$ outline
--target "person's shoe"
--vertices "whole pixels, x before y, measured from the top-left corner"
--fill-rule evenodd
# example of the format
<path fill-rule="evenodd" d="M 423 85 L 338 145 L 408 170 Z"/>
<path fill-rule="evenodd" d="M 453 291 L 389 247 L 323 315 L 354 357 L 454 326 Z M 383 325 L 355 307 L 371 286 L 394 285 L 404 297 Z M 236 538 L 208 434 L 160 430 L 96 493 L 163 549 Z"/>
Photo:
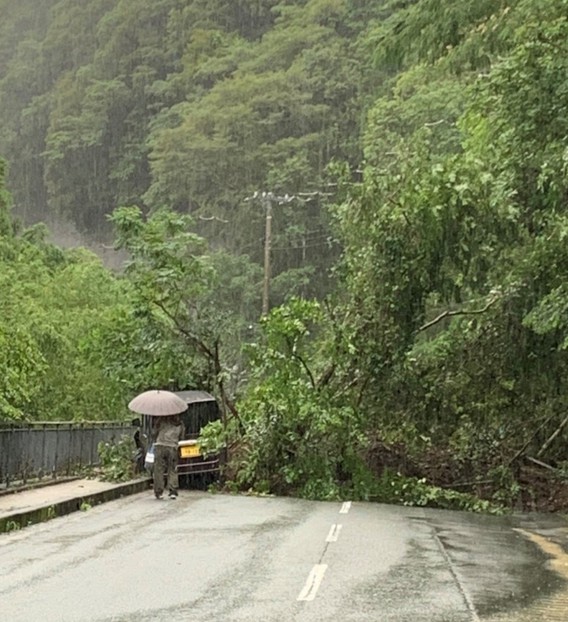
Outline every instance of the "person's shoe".
<path fill-rule="evenodd" d="M 157 499 L 162 499 L 163 493 L 155 493 L 156 500 Z"/>
<path fill-rule="evenodd" d="M 177 499 L 177 494 L 173 493 L 170 493 L 169 496 L 169 498 L 173 500 Z"/>

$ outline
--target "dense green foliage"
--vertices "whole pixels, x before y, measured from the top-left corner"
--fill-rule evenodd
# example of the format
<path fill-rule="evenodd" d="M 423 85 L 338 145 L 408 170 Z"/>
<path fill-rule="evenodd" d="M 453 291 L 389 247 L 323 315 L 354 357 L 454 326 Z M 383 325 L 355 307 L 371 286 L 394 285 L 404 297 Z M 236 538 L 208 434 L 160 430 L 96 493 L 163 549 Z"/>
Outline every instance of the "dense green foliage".
<path fill-rule="evenodd" d="M 0 208 L 0 219 L 8 223 L 0 237 L 0 285 L 3 293 L 0 302 L 0 409 L 4 418 L 16 419 L 85 420 L 123 418 L 123 405 L 120 385 L 105 375 L 101 359 L 103 344 L 101 336 L 113 323 L 122 306 L 121 299 L 125 289 L 102 265 L 99 259 L 84 251 L 63 251 L 45 242 L 45 231 L 39 226 L 17 234 L 4 204 Z M 0 176 L 0 197 L 7 197 L 1 189 Z"/>
<path fill-rule="evenodd" d="M 136 476 L 134 466 L 133 445 L 131 436 L 124 435 L 116 441 L 112 442 L 100 442 L 97 449 L 100 459 L 99 476 L 103 481 L 118 482 L 122 482 L 131 480 Z"/>
<path fill-rule="evenodd" d="M 566 349 L 564 284 L 568 267 L 564 237 L 567 214 L 566 122 L 568 77 L 566 1 L 476 3 L 474 12 L 467 3 L 421 2 L 401 10 L 379 27 L 376 37 L 378 65 L 401 69 L 392 80 L 392 88 L 371 108 L 365 139 L 365 180 L 335 212 L 345 249 L 342 271 L 351 297 L 345 304 L 349 320 L 345 352 L 352 350 L 351 369 L 361 370 L 359 404 L 368 414 L 366 424 L 382 437 L 416 443 L 415 461 L 432 450 L 449 449 L 453 481 L 503 477 L 503 468 L 514 480 L 520 455 L 544 452 L 551 462 L 564 460 L 566 431 L 546 446 L 550 434 L 562 429 L 566 410 Z M 431 37 L 425 24 L 442 29 Z M 424 35 L 416 38 L 417 27 Z"/>
<path fill-rule="evenodd" d="M 568 0 L 285 0 L 123 0 L 19 2 L 0 1 L 0 153 L 10 163 L 9 183 L 19 215 L 60 213 L 91 232 L 113 224 L 117 243 L 130 257 L 123 276 L 111 276 L 91 255 L 54 249 L 34 230 L 19 232 L 9 214 L 10 198 L 0 184 L 0 254 L 3 295 L 0 329 L 0 410 L 8 417 L 83 417 L 117 412 L 135 392 L 151 386 L 209 388 L 219 397 L 225 417 L 203 434 L 208 447 L 228 442 L 233 456 L 229 477 L 234 487 L 320 498 L 352 497 L 487 510 L 490 504 L 473 499 L 470 490 L 498 504 L 533 503 L 525 457 L 538 458 L 565 474 L 567 433 L 568 265 Z M 259 322 L 265 216 L 261 202 L 245 199 L 260 189 L 295 197 L 274 207 L 271 297 L 273 311 Z M 545 486 L 551 507 L 566 507 L 551 475 Z"/>

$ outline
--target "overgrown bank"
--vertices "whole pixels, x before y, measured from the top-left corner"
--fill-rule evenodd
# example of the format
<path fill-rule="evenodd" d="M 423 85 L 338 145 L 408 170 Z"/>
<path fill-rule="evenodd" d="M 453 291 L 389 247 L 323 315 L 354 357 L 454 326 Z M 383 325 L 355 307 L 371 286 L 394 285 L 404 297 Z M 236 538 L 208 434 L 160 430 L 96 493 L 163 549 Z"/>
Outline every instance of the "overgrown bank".
<path fill-rule="evenodd" d="M 461 492 L 509 507 L 566 510 L 568 291 L 567 212 L 568 29 L 566 0 L 359 2 L 343 0 L 243 3 L 241 14 L 218 1 L 216 12 L 195 1 L 182 8 L 174 0 L 157 3 L 100 2 L 93 10 L 102 16 L 71 65 L 58 74 L 66 27 L 59 1 L 34 36 L 55 81 L 22 106 L 9 98 L 24 92 L 5 88 L 22 79 L 30 48 L 3 49 L 0 88 L 10 114 L 1 140 L 24 151 L 42 155 L 43 174 L 25 169 L 62 209 L 79 211 L 93 202 L 108 209 L 124 204 L 112 217 L 118 244 L 129 252 L 130 262 L 120 279 L 102 270 L 92 257 L 51 248 L 33 232 L 15 233 L 6 215 L 0 218 L 7 294 L 0 335 L 13 345 L 2 360 L 2 410 L 11 418 L 57 410 L 61 418 L 121 409 L 134 392 L 149 386 L 202 387 L 215 392 L 222 405 L 229 430 L 207 430 L 209 443 L 227 440 L 235 450 L 231 477 L 235 488 L 319 498 L 346 496 L 483 509 L 488 507 Z M 275 211 L 273 311 L 259 323 L 264 217 L 246 198 L 261 186 L 311 199 Z M 27 186 L 17 181 L 25 171 L 15 167 L 18 198 Z M 165 27 L 169 38 L 141 37 Z M 85 15 L 77 8 L 76 19 L 85 27 Z"/>

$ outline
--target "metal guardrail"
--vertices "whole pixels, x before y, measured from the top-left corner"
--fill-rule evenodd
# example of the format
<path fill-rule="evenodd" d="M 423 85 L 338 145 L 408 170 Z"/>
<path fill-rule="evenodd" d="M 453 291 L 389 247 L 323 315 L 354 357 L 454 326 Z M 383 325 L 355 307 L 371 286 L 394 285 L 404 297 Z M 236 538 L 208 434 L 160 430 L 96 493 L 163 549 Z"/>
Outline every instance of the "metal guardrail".
<path fill-rule="evenodd" d="M 72 474 L 82 467 L 94 466 L 100 463 L 97 448 L 100 441 L 112 442 L 126 435 L 133 437 L 134 429 L 131 425 L 120 422 L 90 422 L 84 423 L 64 422 L 16 423 L 0 422 L 0 487 L 9 487 L 12 482 L 27 482 L 28 480 Z"/>

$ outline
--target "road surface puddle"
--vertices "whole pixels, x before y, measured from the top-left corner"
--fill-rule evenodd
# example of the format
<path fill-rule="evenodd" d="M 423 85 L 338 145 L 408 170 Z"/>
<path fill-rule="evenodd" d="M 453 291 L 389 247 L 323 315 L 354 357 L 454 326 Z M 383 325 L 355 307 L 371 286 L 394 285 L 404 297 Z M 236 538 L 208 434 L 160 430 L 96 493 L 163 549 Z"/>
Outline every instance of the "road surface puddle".
<path fill-rule="evenodd" d="M 546 567 L 556 573 L 565 580 L 564 587 L 538 597 L 529 605 L 521 609 L 488 617 L 482 619 L 487 622 L 568 622 L 568 555 L 561 546 L 543 536 L 521 529 L 516 529 L 516 531 L 537 545 L 549 558 Z"/>

